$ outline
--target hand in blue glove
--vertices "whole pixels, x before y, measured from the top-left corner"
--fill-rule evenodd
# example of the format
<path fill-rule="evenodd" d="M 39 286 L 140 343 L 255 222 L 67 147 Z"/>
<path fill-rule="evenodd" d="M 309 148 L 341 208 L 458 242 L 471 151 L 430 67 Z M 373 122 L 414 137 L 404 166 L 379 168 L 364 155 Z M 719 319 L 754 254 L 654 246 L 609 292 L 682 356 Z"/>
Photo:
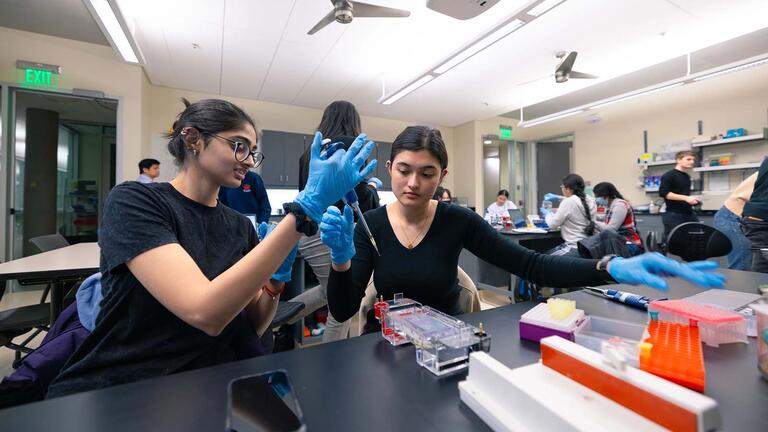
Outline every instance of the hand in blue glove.
<path fill-rule="evenodd" d="M 291 281 L 291 276 L 293 264 L 298 251 L 298 241 L 293 249 L 289 253 L 283 262 L 272 276 L 271 278 L 278 281 L 287 282 Z M 261 222 L 258 227 L 257 231 L 259 239 L 263 240 L 276 228 L 277 224 L 269 224 L 265 222 Z"/>
<path fill-rule="evenodd" d="M 546 219 L 546 218 L 550 213 L 551 215 L 551 209 L 549 209 L 542 207 L 541 209 L 540 207 L 540 212 L 543 218 Z"/>
<path fill-rule="evenodd" d="M 337 207 L 333 206 L 329 206 L 327 210 L 323 215 L 320 225 L 320 237 L 322 242 L 331 249 L 331 260 L 334 264 L 341 265 L 351 260 L 356 252 L 353 239 L 354 233 L 354 222 L 352 209 L 348 206 L 345 206 L 343 216 Z"/>
<path fill-rule="evenodd" d="M 372 173 L 378 164 L 374 159 L 362 168 L 375 146 L 371 141 L 366 142 L 366 134 L 360 134 L 347 151 L 340 149 L 326 159 L 321 159 L 322 136 L 321 132 L 316 132 L 312 145 L 309 172 L 305 188 L 300 192 L 295 200 L 301 206 L 308 216 L 316 222 L 320 222 L 324 211 L 327 207 L 337 201 Z"/>
<path fill-rule="evenodd" d="M 726 276 L 710 271 L 719 268 L 719 263 L 712 261 L 701 261 L 689 263 L 681 263 L 666 257 L 658 253 L 647 253 L 627 259 L 623 258 L 615 258 L 609 262 L 608 271 L 616 282 L 636 285 L 642 284 L 662 290 L 667 290 L 667 283 L 662 277 L 676 276 L 680 277 L 692 283 L 708 288 L 718 288 L 724 286 Z"/>
<path fill-rule="evenodd" d="M 379 189 L 383 187 L 383 183 L 379 178 L 375 177 L 370 177 L 372 178 L 368 179 L 367 183 L 373 183 L 377 189 Z"/>
<path fill-rule="evenodd" d="M 543 200 L 545 201 L 549 201 L 554 202 L 562 200 L 564 198 L 563 196 L 551 193 L 548 193 L 544 195 Z"/>

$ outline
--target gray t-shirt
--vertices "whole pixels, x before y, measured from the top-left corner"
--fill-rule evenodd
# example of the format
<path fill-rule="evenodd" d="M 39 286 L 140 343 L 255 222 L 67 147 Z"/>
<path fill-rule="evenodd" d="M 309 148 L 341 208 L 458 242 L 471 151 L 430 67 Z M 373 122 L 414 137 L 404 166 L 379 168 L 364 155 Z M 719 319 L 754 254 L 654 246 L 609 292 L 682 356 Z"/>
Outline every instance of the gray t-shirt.
<path fill-rule="evenodd" d="M 181 320 L 156 300 L 128 269 L 126 262 L 146 251 L 166 244 L 179 243 L 209 279 L 213 279 L 226 270 L 248 253 L 258 242 L 254 227 L 246 217 L 221 204 L 209 207 L 185 197 L 168 183 L 151 183 L 126 182 L 114 187 L 106 201 L 99 233 L 101 252 L 102 291 L 104 296 L 94 330 L 73 355 L 49 388 L 48 397 L 59 396 L 218 364 L 264 353 L 243 312 L 234 318 L 218 336 L 213 337 Z"/>

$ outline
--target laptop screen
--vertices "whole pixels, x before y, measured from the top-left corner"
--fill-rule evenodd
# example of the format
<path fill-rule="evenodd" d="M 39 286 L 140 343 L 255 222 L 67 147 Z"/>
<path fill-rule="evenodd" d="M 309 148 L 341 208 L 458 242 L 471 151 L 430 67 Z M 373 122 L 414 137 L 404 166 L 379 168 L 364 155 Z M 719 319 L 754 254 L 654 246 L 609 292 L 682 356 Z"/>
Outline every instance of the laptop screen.
<path fill-rule="evenodd" d="M 525 227 L 527 226 L 526 221 L 522 213 L 519 209 L 509 209 L 508 212 L 516 228 L 520 228 Z"/>

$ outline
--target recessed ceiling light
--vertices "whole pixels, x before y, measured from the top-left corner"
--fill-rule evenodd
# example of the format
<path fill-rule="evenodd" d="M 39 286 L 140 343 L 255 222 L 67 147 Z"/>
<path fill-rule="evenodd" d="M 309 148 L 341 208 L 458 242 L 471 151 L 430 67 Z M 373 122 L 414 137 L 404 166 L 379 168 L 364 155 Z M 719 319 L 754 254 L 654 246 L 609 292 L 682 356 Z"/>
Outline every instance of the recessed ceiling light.
<path fill-rule="evenodd" d="M 484 140 L 483 143 L 486 144 L 491 144 L 494 142 L 491 140 Z"/>
<path fill-rule="evenodd" d="M 88 7 L 91 14 L 109 41 L 113 48 L 120 54 L 124 61 L 132 63 L 140 63 L 137 52 L 134 48 L 129 39 L 127 28 L 122 21 L 122 16 L 113 10 L 112 5 L 106 0 L 88 0 L 85 2 Z"/>

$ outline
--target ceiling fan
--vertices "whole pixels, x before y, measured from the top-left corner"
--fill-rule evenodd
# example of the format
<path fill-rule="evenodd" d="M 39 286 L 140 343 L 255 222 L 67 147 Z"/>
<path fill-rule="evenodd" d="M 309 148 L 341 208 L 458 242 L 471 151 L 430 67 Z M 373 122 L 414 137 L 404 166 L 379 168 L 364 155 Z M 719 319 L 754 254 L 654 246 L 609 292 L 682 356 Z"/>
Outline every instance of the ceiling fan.
<path fill-rule="evenodd" d="M 573 51 L 569 53 L 565 51 L 558 51 L 555 55 L 560 61 L 556 69 L 554 74 L 550 74 L 544 77 L 540 77 L 532 80 L 516 84 L 518 86 L 529 84 L 546 78 L 555 77 L 555 83 L 564 83 L 571 79 L 595 79 L 600 77 L 595 75 L 576 71 L 572 69 L 578 54 L 577 52 Z"/>
<path fill-rule="evenodd" d="M 348 24 L 356 17 L 360 18 L 365 17 L 408 17 L 411 11 L 374 5 L 357 1 L 345 0 L 330 0 L 334 8 L 314 26 L 309 30 L 307 34 L 312 35 L 334 21 L 344 24 Z"/>
<path fill-rule="evenodd" d="M 560 64 L 556 69 L 554 76 L 557 83 L 562 83 L 567 82 L 570 78 L 579 79 L 596 79 L 598 76 L 586 73 L 575 71 L 572 70 L 575 61 L 578 53 L 574 51 L 571 52 L 565 57 L 566 51 L 561 51 L 556 54 L 556 57 L 560 59 L 565 58 Z"/>

